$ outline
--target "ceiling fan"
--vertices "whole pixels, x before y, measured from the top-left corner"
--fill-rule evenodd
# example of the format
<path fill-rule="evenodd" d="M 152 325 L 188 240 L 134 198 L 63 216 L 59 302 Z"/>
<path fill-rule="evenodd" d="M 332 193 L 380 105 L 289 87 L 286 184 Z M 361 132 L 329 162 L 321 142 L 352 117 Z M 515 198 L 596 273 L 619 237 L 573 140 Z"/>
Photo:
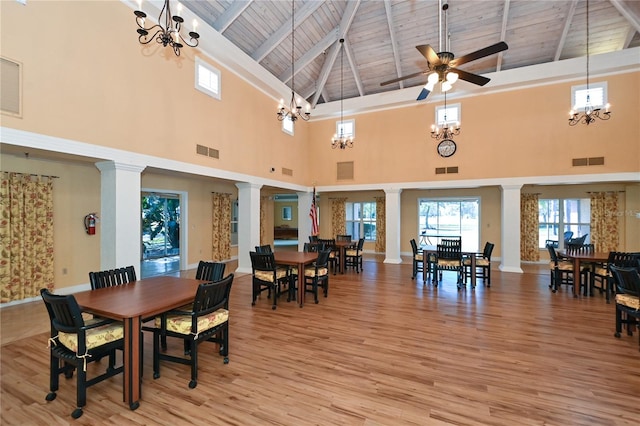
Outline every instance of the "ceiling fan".
<path fill-rule="evenodd" d="M 390 80 L 380 83 L 383 86 L 422 75 L 428 75 L 428 80 L 416 100 L 425 100 L 438 82 L 442 82 L 442 91 L 445 92 L 451 88 L 453 83 L 459 78 L 477 85 L 483 86 L 489 82 L 489 78 L 458 69 L 458 66 L 484 57 L 504 51 L 508 49 L 508 45 L 502 41 L 458 58 L 455 58 L 454 54 L 449 51 L 449 37 L 447 33 L 447 17 L 446 12 L 449 6 L 446 2 L 442 7 L 445 22 L 444 27 L 444 31 L 447 43 L 446 50 L 442 52 L 442 34 L 439 35 L 439 46 L 441 51 L 437 53 L 429 44 L 416 46 L 416 48 L 426 59 L 428 63 L 428 67 L 426 70 Z"/>

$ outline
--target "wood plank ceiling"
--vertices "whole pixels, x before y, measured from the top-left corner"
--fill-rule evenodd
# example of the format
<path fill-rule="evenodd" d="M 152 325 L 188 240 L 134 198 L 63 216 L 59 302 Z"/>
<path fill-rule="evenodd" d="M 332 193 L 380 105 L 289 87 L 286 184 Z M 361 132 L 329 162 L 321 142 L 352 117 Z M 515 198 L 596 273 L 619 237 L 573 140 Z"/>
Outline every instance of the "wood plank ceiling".
<path fill-rule="evenodd" d="M 440 51 L 439 22 L 442 16 L 441 5 L 446 0 L 306 0 L 296 0 L 295 4 L 293 64 L 295 91 L 313 105 L 340 100 L 340 38 L 344 38 L 344 99 L 416 86 L 416 97 L 426 82 L 426 74 L 382 87 L 381 82 L 425 70 L 429 65 L 414 46 L 424 44 L 431 44 L 436 51 Z M 504 40 L 510 47 L 507 51 L 461 65 L 461 69 L 478 74 L 496 72 L 586 55 L 586 0 L 557 1 L 553 0 L 448 0 L 447 26 L 450 37 L 450 50 L 458 57 Z M 291 30 L 292 2 L 279 0 L 183 0 L 183 4 L 200 18 L 288 86 L 292 85 L 292 45 Z M 592 55 L 640 46 L 640 0 L 589 0 L 589 51 Z M 463 88 L 471 83 L 457 82 Z"/>

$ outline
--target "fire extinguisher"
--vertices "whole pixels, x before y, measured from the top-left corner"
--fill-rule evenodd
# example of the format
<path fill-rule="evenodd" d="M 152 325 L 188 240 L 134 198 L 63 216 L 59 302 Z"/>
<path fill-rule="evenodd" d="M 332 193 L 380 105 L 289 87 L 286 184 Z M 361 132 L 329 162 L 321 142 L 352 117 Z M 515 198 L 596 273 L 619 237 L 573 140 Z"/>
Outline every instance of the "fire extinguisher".
<path fill-rule="evenodd" d="M 94 235 L 95 233 L 96 227 L 97 215 L 96 213 L 92 213 L 87 215 L 84 217 L 84 224 L 86 232 L 90 235 Z"/>

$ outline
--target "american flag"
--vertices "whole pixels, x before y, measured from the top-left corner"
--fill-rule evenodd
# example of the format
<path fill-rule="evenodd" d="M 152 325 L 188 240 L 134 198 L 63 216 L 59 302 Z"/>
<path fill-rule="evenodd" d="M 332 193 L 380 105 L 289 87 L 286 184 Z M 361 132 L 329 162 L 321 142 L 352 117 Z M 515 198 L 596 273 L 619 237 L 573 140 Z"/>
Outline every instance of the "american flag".
<path fill-rule="evenodd" d="M 311 219 L 312 224 L 311 225 L 311 235 L 316 237 L 319 233 L 319 229 L 317 212 L 316 201 L 316 191 L 314 186 L 309 216 Z"/>

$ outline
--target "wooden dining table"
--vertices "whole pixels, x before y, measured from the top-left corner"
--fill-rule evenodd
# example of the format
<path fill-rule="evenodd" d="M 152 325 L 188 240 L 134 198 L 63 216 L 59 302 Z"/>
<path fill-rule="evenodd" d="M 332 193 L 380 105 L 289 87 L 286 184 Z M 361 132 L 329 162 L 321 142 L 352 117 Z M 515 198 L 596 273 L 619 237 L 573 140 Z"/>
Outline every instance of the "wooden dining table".
<path fill-rule="evenodd" d="M 334 247 L 338 249 L 339 253 L 339 268 L 341 273 L 345 273 L 345 265 L 346 249 L 352 246 L 355 243 L 352 241 L 341 240 L 343 241 L 335 241 L 334 246 Z"/>
<path fill-rule="evenodd" d="M 141 346 L 142 342 L 140 336 L 142 324 L 142 318 L 148 318 L 166 311 L 177 308 L 194 300 L 198 286 L 206 281 L 179 277 L 165 276 L 158 276 L 139 280 L 126 284 L 76 293 L 74 295 L 80 307 L 84 311 L 123 322 L 124 332 L 124 350 L 123 361 L 124 367 L 123 390 L 123 400 L 133 411 L 139 407 L 141 396 Z"/>
<path fill-rule="evenodd" d="M 298 296 L 299 306 L 303 308 L 305 296 L 304 269 L 306 265 L 312 264 L 318 257 L 318 252 L 304 252 L 282 251 L 274 251 L 274 259 L 276 263 L 280 265 L 295 266 L 298 268 Z"/>
<path fill-rule="evenodd" d="M 573 273 L 574 297 L 578 297 L 580 286 L 580 278 L 581 263 L 585 262 L 593 264 L 607 261 L 609 257 L 609 252 L 589 252 L 577 250 L 558 250 L 558 256 L 571 260 L 573 263 Z M 593 279 L 593 274 L 590 275 Z M 585 293 L 586 291 L 586 285 L 585 287 Z"/>
<path fill-rule="evenodd" d="M 437 257 L 437 246 L 429 245 L 423 247 L 423 283 L 426 283 L 427 277 L 430 267 L 428 260 L 430 255 Z M 476 258 L 477 252 L 462 252 L 462 257 L 470 257 L 470 267 L 471 271 L 470 278 L 471 286 L 474 287 L 476 286 Z M 435 270 L 433 273 L 434 279 L 437 279 Z"/>

